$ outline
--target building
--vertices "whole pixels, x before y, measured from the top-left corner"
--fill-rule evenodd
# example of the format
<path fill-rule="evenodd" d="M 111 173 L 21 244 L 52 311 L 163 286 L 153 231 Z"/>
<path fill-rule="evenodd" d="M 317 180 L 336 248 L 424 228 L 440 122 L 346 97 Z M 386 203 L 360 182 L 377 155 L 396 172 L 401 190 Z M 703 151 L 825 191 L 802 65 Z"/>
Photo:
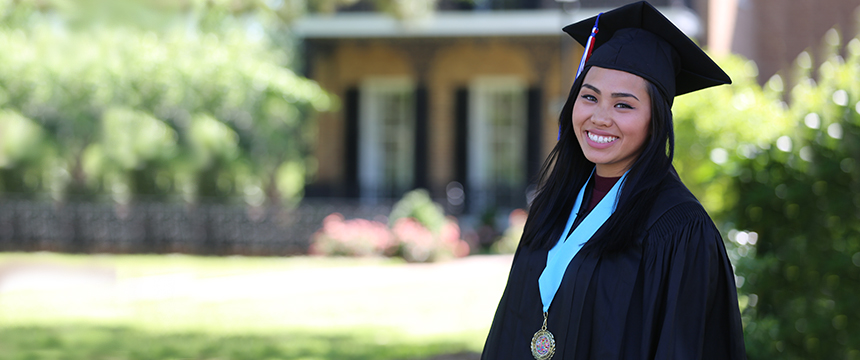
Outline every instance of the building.
<path fill-rule="evenodd" d="M 320 115 L 314 153 L 318 162 L 316 177 L 307 188 L 307 197 L 356 198 L 367 204 L 390 201 L 415 188 L 426 188 L 453 213 L 480 213 L 490 208 L 524 207 L 541 164 L 556 142 L 558 114 L 570 87 L 583 48 L 561 32 L 563 26 L 631 1 L 581 1 L 576 9 L 565 9 L 554 1 L 510 1 L 512 9 L 494 11 L 485 9 L 447 10 L 444 1 L 433 16 L 406 23 L 377 12 L 346 11 L 328 15 L 313 15 L 299 20 L 295 29 L 303 40 L 307 67 L 306 76 L 319 82 L 323 88 L 337 95 L 343 103 L 338 111 Z M 671 5 L 679 1 L 655 1 L 651 2 L 693 38 L 703 33 L 698 16 L 686 6 Z"/>
<path fill-rule="evenodd" d="M 860 34 L 860 2 L 855 0 L 720 0 L 710 2 L 705 6 L 700 6 L 704 18 L 708 19 L 706 42 L 710 51 L 717 54 L 730 53 L 738 54 L 754 61 L 759 69 L 759 82 L 764 83 L 773 75 L 779 73 L 785 76 L 792 67 L 792 63 L 801 52 L 808 50 L 815 59 L 815 64 L 820 64 L 822 50 L 827 46 L 824 36 L 831 29 L 836 29 L 841 35 L 840 44 L 843 48 L 850 40 Z"/>

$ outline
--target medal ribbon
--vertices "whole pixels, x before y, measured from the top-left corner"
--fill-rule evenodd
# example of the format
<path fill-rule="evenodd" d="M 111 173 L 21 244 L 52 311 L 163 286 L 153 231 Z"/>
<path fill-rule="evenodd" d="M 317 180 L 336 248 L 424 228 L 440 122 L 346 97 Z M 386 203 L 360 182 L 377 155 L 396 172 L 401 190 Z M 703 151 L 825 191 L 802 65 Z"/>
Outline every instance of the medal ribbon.
<path fill-rule="evenodd" d="M 627 175 L 626 172 L 597 205 L 568 236 L 564 236 L 569 233 L 584 200 L 585 188 L 594 173 L 593 170 L 588 181 L 581 188 L 564 230 L 557 244 L 548 252 L 546 265 L 538 281 L 544 313 L 548 312 L 551 303 L 560 286 L 564 274 L 570 262 L 582 247 L 614 212 L 617 205 L 617 197 L 619 190 Z"/>

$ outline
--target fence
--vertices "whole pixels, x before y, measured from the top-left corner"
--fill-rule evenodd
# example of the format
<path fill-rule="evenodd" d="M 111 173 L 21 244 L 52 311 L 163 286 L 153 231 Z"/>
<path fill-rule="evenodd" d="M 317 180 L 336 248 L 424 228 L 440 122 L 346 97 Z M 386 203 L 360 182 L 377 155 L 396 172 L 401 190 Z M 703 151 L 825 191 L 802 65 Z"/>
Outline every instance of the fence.
<path fill-rule="evenodd" d="M 347 218 L 370 218 L 390 214 L 391 204 L 365 205 L 349 200 L 308 200 L 294 208 L 269 207 L 265 208 L 244 207 L 239 205 L 148 203 L 137 203 L 125 205 L 81 202 L 54 203 L 29 200 L 0 199 L 0 251 L 45 251 L 99 253 L 180 253 L 218 255 L 293 255 L 306 253 L 313 233 L 320 228 L 324 217 L 333 212 L 339 212 Z"/>

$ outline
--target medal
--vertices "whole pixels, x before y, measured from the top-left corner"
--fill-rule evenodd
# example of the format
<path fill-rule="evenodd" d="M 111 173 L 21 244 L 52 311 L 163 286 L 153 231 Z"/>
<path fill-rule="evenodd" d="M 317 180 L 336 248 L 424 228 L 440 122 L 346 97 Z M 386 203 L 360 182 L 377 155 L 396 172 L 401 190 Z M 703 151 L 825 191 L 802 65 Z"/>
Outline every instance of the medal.
<path fill-rule="evenodd" d="M 555 343 L 554 336 L 547 329 L 546 322 L 547 324 L 547 313 L 543 312 L 544 320 L 541 329 L 535 333 L 531 342 L 531 350 L 532 354 L 536 360 L 547 360 L 551 359 L 555 351 Z"/>

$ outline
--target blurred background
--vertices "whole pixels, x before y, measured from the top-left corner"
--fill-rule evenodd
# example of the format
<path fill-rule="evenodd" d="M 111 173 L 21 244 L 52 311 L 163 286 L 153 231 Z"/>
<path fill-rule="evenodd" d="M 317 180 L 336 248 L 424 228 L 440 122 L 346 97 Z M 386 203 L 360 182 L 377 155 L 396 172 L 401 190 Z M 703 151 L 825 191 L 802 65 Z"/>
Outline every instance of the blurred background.
<path fill-rule="evenodd" d="M 556 140 L 558 116 L 583 49 L 560 31 L 563 26 L 632 1 L 619 0 L 0 0 L 0 359 L 478 359 L 525 221 L 538 170 Z M 653 4 L 714 57 L 735 83 L 679 97 L 673 107 L 676 135 L 675 167 L 720 227 L 735 268 L 749 359 L 860 359 L 860 153 L 860 4 L 855 0 L 653 0 Z"/>

